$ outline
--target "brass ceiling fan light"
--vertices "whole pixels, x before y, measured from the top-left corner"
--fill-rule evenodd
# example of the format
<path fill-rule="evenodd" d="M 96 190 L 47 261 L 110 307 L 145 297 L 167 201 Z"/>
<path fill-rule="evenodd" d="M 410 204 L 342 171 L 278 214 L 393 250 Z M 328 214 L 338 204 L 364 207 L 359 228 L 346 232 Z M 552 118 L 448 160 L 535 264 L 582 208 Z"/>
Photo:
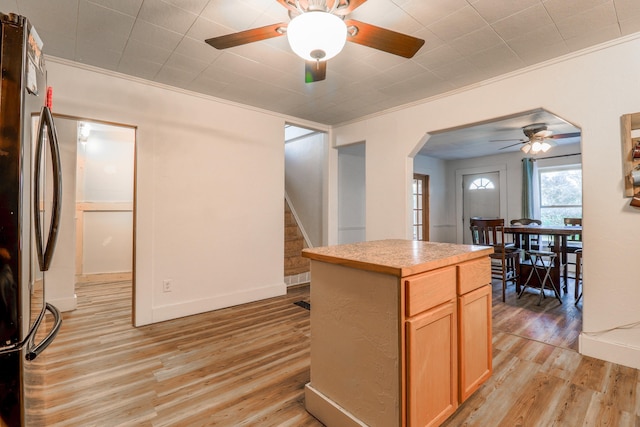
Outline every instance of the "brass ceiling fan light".
<path fill-rule="evenodd" d="M 516 143 L 500 148 L 500 150 L 506 149 L 520 144 L 524 144 L 519 149 L 526 154 L 537 154 L 541 152 L 547 152 L 549 149 L 558 144 L 553 140 L 568 138 L 573 138 L 578 137 L 582 134 L 580 132 L 576 132 L 561 134 L 555 134 L 547 128 L 547 125 L 543 123 L 537 123 L 525 126 L 521 129 L 527 138 L 518 140 Z M 497 142 L 501 140 L 493 140 Z"/>
<path fill-rule="evenodd" d="M 528 125 L 522 128 L 524 134 L 530 139 L 538 137 L 539 138 L 545 138 L 551 136 L 552 132 L 548 130 L 546 124 L 537 123 L 537 124 Z"/>
<path fill-rule="evenodd" d="M 546 124 L 535 124 L 523 127 L 523 133 L 528 137 L 529 141 L 524 144 L 520 149 L 522 151 L 526 154 L 530 153 L 535 154 L 542 152 L 547 152 L 553 145 L 557 145 L 553 141 L 549 142 L 545 140 L 552 135 L 552 132 L 548 130 Z"/>
<path fill-rule="evenodd" d="M 281 36 L 286 34 L 292 51 L 305 60 L 305 82 L 309 83 L 324 80 L 326 76 L 326 61 L 341 52 L 346 41 L 355 43 L 407 58 L 412 58 L 424 44 L 424 40 L 352 19 L 344 18 L 367 0 L 275 0 L 288 10 L 290 23 L 279 23 L 204 40 L 210 45 L 220 50 Z"/>

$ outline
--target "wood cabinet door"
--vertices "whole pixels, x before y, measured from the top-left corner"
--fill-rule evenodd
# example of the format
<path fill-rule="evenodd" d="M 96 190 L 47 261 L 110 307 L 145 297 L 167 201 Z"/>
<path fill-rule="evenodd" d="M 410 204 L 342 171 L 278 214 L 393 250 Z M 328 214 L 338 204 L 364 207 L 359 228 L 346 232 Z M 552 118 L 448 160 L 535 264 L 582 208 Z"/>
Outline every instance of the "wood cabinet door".
<path fill-rule="evenodd" d="M 458 404 L 457 377 L 458 368 L 457 357 L 457 349 L 456 306 L 455 301 L 451 301 L 410 319 L 406 322 L 407 330 L 407 405 L 408 425 L 412 427 L 420 427 L 438 425 L 451 415 L 456 409 Z"/>
<path fill-rule="evenodd" d="M 458 298 L 458 307 L 459 321 L 458 325 L 459 353 L 459 382 L 460 404 L 480 387 L 480 385 L 492 375 L 492 324 L 491 320 L 492 290 L 489 284 L 476 290 L 463 295 Z"/>

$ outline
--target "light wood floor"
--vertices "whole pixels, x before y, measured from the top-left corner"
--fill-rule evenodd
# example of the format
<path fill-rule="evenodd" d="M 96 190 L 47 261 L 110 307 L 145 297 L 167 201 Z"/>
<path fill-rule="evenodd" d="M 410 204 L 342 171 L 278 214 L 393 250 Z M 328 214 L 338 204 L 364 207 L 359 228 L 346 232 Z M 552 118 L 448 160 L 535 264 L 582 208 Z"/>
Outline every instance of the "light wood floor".
<path fill-rule="evenodd" d="M 582 328 L 581 303 L 574 305 L 573 283 L 569 283 L 569 293 L 562 295 L 563 304 L 548 296 L 538 307 L 538 290 L 527 292 L 518 300 L 512 287 L 508 289 L 506 302 L 502 304 L 500 284 L 493 282 L 493 376 L 450 417 L 444 426 L 536 426 L 640 426 L 640 376 L 637 370 L 577 354 L 578 336 Z"/>
<path fill-rule="evenodd" d="M 81 284 L 77 289 L 79 309 L 64 315 L 63 326 L 54 343 L 37 359 L 45 371 L 43 426 L 321 426 L 304 408 L 303 387 L 309 380 L 309 312 L 293 303 L 308 298 L 308 286 L 291 289 L 285 296 L 140 328 L 130 326 L 131 282 Z M 636 398 L 640 387 L 638 371 L 579 355 L 575 350 L 581 325 L 580 309 L 573 306 L 572 296 L 566 296 L 564 305 L 549 297 L 538 307 L 536 294 L 526 295 L 518 301 L 510 288 L 507 303 L 500 303 L 500 286 L 494 286 L 494 376 L 448 420 L 447 426 L 525 426 L 640 425 L 640 399 Z"/>
<path fill-rule="evenodd" d="M 303 385 L 309 381 L 309 312 L 293 303 L 308 296 L 308 287 L 291 290 L 286 296 L 139 328 L 131 327 L 131 282 L 84 284 L 76 288 L 79 309 L 64 314 L 62 328 L 52 345 L 42 354 L 46 368 L 46 387 L 45 422 L 46 426 L 237 426 L 320 426 L 318 422 L 303 409 Z"/>

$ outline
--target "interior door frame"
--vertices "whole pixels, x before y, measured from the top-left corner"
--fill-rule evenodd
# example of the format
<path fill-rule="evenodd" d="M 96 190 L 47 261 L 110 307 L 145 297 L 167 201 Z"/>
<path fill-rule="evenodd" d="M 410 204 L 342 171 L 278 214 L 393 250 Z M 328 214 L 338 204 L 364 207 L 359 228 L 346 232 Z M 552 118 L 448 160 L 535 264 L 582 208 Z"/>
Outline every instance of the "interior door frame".
<path fill-rule="evenodd" d="M 92 122 L 110 126 L 123 127 L 129 128 L 134 130 L 134 151 L 133 174 L 133 191 L 132 214 L 132 271 L 131 275 L 132 289 L 132 298 L 131 315 L 132 325 L 136 326 L 136 248 L 137 210 L 137 170 L 138 132 L 138 128 L 134 125 L 83 117 L 57 113 L 52 113 L 54 120 L 58 118 L 79 122 Z M 74 274 L 76 272 L 74 268 Z"/>
<path fill-rule="evenodd" d="M 416 173 L 414 172 L 413 176 L 413 180 L 422 180 L 422 218 L 423 236 L 422 241 L 429 241 L 430 237 L 430 221 L 429 223 L 430 213 L 429 211 L 430 207 L 430 193 L 429 188 L 430 180 L 430 176 L 427 174 Z"/>
<path fill-rule="evenodd" d="M 461 169 L 456 170 L 455 184 L 456 202 L 456 242 L 462 245 L 463 239 L 463 176 L 465 175 L 498 172 L 500 183 L 500 217 L 506 220 L 507 212 L 507 168 L 505 164 L 499 165 L 490 165 L 473 168 Z"/>

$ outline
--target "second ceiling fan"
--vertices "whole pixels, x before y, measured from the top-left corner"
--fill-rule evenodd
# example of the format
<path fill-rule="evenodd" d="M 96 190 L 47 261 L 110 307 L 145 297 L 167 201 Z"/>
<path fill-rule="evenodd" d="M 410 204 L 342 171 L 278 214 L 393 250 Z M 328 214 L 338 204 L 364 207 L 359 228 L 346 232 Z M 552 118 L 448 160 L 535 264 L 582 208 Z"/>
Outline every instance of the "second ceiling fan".
<path fill-rule="evenodd" d="M 340 52 L 346 41 L 356 43 L 407 58 L 413 57 L 425 42 L 421 39 L 351 19 L 344 20 L 346 16 L 367 0 L 276 0 L 287 9 L 291 21 L 287 23 L 279 23 L 204 40 L 216 49 L 224 49 L 281 36 L 286 34 L 293 51 L 305 60 L 305 82 L 309 83 L 324 80 L 326 76 L 326 61 Z"/>
<path fill-rule="evenodd" d="M 541 151 L 545 152 L 555 144 L 556 146 L 555 139 L 575 138 L 580 136 L 581 132 L 576 132 L 560 134 L 555 134 L 547 128 L 547 125 L 543 123 L 537 123 L 525 126 L 522 129 L 522 130 L 527 139 L 519 139 L 516 143 L 500 148 L 500 150 L 506 149 L 517 145 L 524 144 L 520 149 L 527 154 L 530 152 L 534 154 Z M 491 140 L 494 141 L 511 141 L 509 140 Z"/>

